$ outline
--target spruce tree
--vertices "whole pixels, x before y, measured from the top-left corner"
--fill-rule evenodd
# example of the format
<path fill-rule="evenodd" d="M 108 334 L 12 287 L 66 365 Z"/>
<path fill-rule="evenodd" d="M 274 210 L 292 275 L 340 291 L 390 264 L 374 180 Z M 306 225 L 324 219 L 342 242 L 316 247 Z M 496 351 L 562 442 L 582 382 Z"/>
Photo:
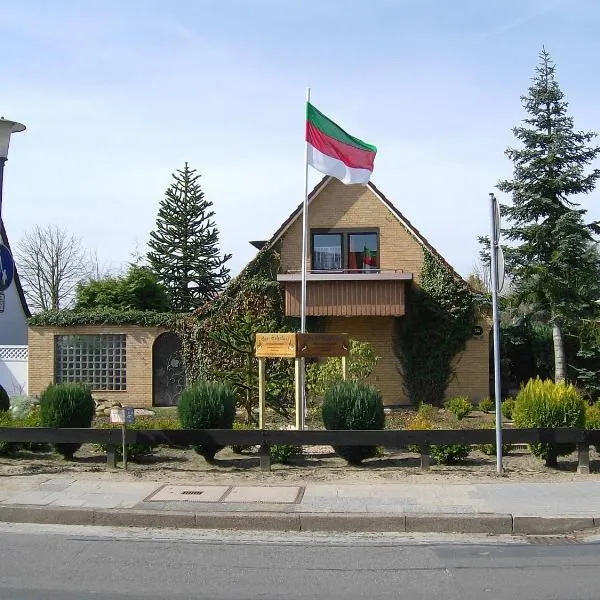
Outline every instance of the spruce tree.
<path fill-rule="evenodd" d="M 506 154 L 514 164 L 513 179 L 502 181 L 497 185 L 501 191 L 512 194 L 512 205 L 501 205 L 501 212 L 508 222 L 502 234 L 510 243 L 505 249 L 507 266 L 519 303 L 527 306 L 530 312 L 551 325 L 553 334 L 556 382 L 565 378 L 564 333 L 567 328 L 575 327 L 598 296 L 598 255 L 593 237 L 599 231 L 596 223 L 584 223 L 585 210 L 579 207 L 575 197 L 592 191 L 600 174 L 600 170 L 588 170 L 589 164 L 600 154 L 600 148 L 592 143 L 596 133 L 575 130 L 573 120 L 567 113 L 567 104 L 555 76 L 555 67 L 548 52 L 543 48 L 529 92 L 520 99 L 528 115 L 512 132 L 521 145 L 519 149 L 507 148 Z"/>
<path fill-rule="evenodd" d="M 199 183 L 200 176 L 194 169 L 190 169 L 186 162 L 183 170 L 177 170 L 172 176 L 174 181 L 167 190 L 164 198 L 161 202 L 156 222 L 156 229 L 150 233 L 149 250 L 147 257 L 150 266 L 160 282 L 166 287 L 173 310 L 180 312 L 191 312 L 217 295 L 222 289 L 229 279 L 229 270 L 224 264 L 231 258 L 231 254 L 221 255 L 219 247 L 219 232 L 215 224 L 211 201 L 205 199 Z"/>

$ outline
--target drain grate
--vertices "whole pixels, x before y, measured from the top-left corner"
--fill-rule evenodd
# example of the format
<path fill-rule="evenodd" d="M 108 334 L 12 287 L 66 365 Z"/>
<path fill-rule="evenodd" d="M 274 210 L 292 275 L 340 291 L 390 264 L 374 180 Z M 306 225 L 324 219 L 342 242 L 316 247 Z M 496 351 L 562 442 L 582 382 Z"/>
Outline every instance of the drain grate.
<path fill-rule="evenodd" d="M 576 544 L 579 542 L 575 537 L 566 535 L 544 535 L 540 536 L 528 536 L 527 539 L 530 544 L 537 545 L 557 545 Z"/>
<path fill-rule="evenodd" d="M 183 490 L 182 492 L 181 490 L 181 495 L 198 495 L 203 494 L 203 491 L 195 490 Z"/>

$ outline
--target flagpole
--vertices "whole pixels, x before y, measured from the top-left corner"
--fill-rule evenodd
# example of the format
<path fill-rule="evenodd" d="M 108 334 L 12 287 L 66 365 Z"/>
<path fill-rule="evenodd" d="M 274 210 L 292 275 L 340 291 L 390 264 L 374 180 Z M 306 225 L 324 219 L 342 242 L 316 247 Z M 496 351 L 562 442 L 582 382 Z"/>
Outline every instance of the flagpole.
<path fill-rule="evenodd" d="M 302 252 L 301 279 L 301 325 L 300 329 L 301 333 L 306 333 L 307 279 L 308 245 L 308 237 L 309 233 L 308 226 L 308 142 L 305 134 L 304 171 L 303 219 Z M 296 425 L 298 430 L 303 430 L 305 426 L 306 402 L 305 377 L 305 362 L 304 358 L 299 358 L 296 366 L 298 374 L 298 384 L 300 393 L 300 397 L 296 407 Z M 310 101 L 310 87 L 306 88 L 306 106 Z"/>

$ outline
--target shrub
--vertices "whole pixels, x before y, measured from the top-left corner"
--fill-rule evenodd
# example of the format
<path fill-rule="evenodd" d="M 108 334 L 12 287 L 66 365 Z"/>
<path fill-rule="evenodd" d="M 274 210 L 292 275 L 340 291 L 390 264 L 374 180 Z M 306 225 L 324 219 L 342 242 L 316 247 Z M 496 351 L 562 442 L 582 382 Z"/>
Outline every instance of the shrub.
<path fill-rule="evenodd" d="M 0 385 L 0 412 L 8 411 L 10 408 L 10 399 L 8 394 L 4 388 Z"/>
<path fill-rule="evenodd" d="M 504 418 L 510 421 L 512 420 L 514 410 L 516 402 L 513 398 L 506 398 L 501 404 L 501 411 Z"/>
<path fill-rule="evenodd" d="M 489 443 L 487 444 L 479 444 L 478 449 L 484 454 L 490 456 L 496 456 L 496 443 Z M 508 455 L 513 448 L 511 444 L 502 443 L 502 455 L 504 456 Z M 486 423 L 481 425 L 481 429 L 495 429 L 495 423 Z"/>
<path fill-rule="evenodd" d="M 200 381 L 187 388 L 182 392 L 178 407 L 178 416 L 183 429 L 232 429 L 235 413 L 235 397 L 233 391 L 225 385 L 219 383 Z M 216 453 L 224 447 L 211 444 L 194 445 L 194 450 L 205 458 L 208 462 L 212 462 Z"/>
<path fill-rule="evenodd" d="M 421 403 L 419 406 L 417 413 L 419 415 L 423 418 L 432 421 L 438 409 L 431 404 Z"/>
<path fill-rule="evenodd" d="M 586 429 L 596 429 L 600 430 L 600 402 L 597 401 L 595 404 L 589 405 L 586 406 Z M 595 447 L 597 452 L 600 452 L 600 445 Z"/>
<path fill-rule="evenodd" d="M 430 452 L 433 457 L 436 458 L 437 462 L 444 465 L 449 465 L 454 464 L 463 460 L 468 456 L 471 450 L 471 446 L 467 445 L 453 444 L 455 445 L 432 445 L 430 448 Z"/>
<path fill-rule="evenodd" d="M 550 380 L 540 381 L 539 377 L 534 380 L 529 380 L 517 396 L 513 416 L 516 427 L 521 428 L 533 428 L 584 427 L 586 419 L 586 404 L 574 386 L 563 382 L 555 383 Z M 533 454 L 545 459 L 547 466 L 556 466 L 558 456 L 569 454 L 575 450 L 575 444 L 558 444 L 543 443 L 529 445 Z"/>
<path fill-rule="evenodd" d="M 251 450 L 252 446 L 250 445 L 232 445 L 231 447 L 233 452 L 236 454 L 241 454 L 245 451 Z M 248 423 L 234 422 L 233 427 L 234 430 L 250 430 L 255 428 Z"/>
<path fill-rule="evenodd" d="M 84 384 L 76 383 L 66 383 L 64 384 L 52 384 L 41 393 L 40 400 L 40 421 L 42 426 L 57 428 L 90 428 L 94 415 L 95 407 L 90 388 Z M 67 460 L 72 460 L 75 452 L 81 447 L 81 443 L 58 443 L 53 445 L 54 449 Z"/>
<path fill-rule="evenodd" d="M 490 397 L 485 397 L 480 400 L 480 401 L 478 405 L 478 408 L 481 412 L 488 413 L 494 410 L 495 405 L 494 401 L 489 398 Z"/>
<path fill-rule="evenodd" d="M 322 412 L 325 428 L 332 430 L 380 430 L 384 428 L 385 417 L 381 395 L 375 388 L 364 383 L 352 381 L 339 381 L 328 389 L 325 395 Z M 376 456 L 376 446 L 338 446 L 333 449 L 350 464 L 359 465 L 364 459 Z"/>
<path fill-rule="evenodd" d="M 432 423 L 428 417 L 420 413 L 420 409 L 408 425 L 407 430 L 415 431 L 426 430 L 432 429 Z M 419 454 L 421 453 L 421 448 L 417 445 L 409 445 L 407 449 L 411 452 Z M 430 405 L 421 405 L 424 406 L 432 406 Z"/>
<path fill-rule="evenodd" d="M 0 456 L 13 456 L 18 450 L 20 446 L 17 442 L 10 442 L 0 441 Z M 0 427 L 12 427 L 14 426 L 12 417 L 9 411 L 0 411 Z"/>
<path fill-rule="evenodd" d="M 13 418 L 13 426 L 26 428 L 41 427 L 40 410 L 36 407 L 24 416 L 18 418 L 14 416 L 14 412 L 12 410 Z M 48 452 L 51 448 L 50 444 L 41 442 L 25 442 L 21 444 L 23 449 L 32 452 Z"/>
<path fill-rule="evenodd" d="M 467 397 L 456 397 L 449 399 L 444 403 L 444 407 L 451 412 L 456 416 L 458 420 L 462 419 L 470 413 L 472 409 L 472 405 Z"/>
<path fill-rule="evenodd" d="M 290 458 L 296 456 L 302 455 L 302 447 L 300 446 L 289 444 L 276 444 L 270 446 L 270 456 L 272 461 L 276 463 L 284 464 L 288 464 Z"/>

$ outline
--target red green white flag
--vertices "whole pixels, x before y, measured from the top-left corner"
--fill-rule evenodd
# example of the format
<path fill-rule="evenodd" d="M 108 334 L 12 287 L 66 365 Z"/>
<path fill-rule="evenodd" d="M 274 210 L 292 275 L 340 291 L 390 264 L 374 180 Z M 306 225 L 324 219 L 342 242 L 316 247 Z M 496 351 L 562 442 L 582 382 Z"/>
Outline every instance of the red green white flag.
<path fill-rule="evenodd" d="M 374 167 L 374 161 L 377 148 L 349 134 L 327 117 L 311 104 L 307 102 L 306 139 L 308 146 L 308 164 L 320 172 L 337 178 L 345 184 L 352 184 L 359 183 L 366 184 L 369 180 Z"/>

